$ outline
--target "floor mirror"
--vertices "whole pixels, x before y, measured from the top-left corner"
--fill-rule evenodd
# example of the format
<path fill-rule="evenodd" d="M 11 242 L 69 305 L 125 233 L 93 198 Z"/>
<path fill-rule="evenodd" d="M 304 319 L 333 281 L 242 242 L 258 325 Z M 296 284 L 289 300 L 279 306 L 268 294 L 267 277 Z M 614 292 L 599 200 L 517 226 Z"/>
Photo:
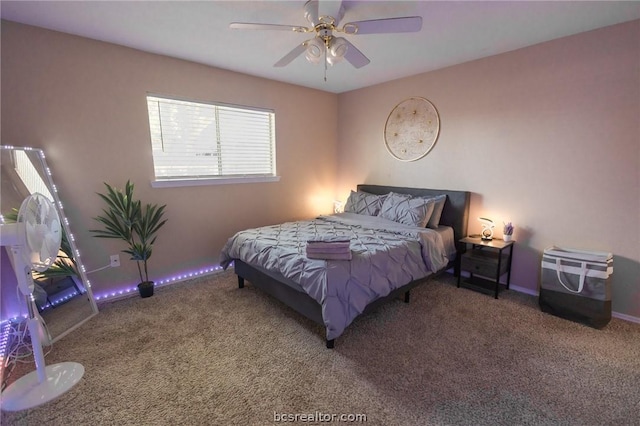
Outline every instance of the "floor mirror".
<path fill-rule="evenodd" d="M 0 146 L 0 210 L 4 224 L 14 220 L 22 202 L 29 195 L 37 192 L 49 198 L 55 205 L 61 219 L 62 231 L 62 242 L 55 265 L 43 273 L 34 274 L 35 289 L 33 295 L 39 314 L 45 321 L 52 343 L 69 333 L 98 313 L 98 309 L 69 222 L 66 217 L 62 198 L 54 181 L 42 150 L 20 147 Z M 1 266 L 2 270 L 1 295 L 2 320 L 9 320 L 23 317 L 27 312 L 27 304 L 22 295 L 16 291 L 17 285 L 10 260 L 5 247 L 1 247 Z"/>

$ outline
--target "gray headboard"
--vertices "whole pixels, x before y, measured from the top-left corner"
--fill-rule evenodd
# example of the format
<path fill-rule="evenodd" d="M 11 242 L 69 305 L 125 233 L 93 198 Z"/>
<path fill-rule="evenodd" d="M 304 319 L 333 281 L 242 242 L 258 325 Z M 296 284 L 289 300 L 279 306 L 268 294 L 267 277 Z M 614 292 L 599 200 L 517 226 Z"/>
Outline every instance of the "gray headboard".
<path fill-rule="evenodd" d="M 385 194 L 391 192 L 407 194 L 424 197 L 446 194 L 447 198 L 444 208 L 440 224 L 450 226 L 454 229 L 456 244 L 458 240 L 468 235 L 467 230 L 470 200 L 470 192 L 466 191 L 411 188 L 362 184 L 357 185 L 357 190 L 379 195 Z"/>

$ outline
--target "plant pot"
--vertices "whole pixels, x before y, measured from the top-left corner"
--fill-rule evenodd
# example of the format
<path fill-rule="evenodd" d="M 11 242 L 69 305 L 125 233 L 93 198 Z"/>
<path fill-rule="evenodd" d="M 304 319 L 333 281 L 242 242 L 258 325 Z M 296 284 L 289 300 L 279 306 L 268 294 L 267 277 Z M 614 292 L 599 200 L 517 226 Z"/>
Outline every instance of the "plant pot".
<path fill-rule="evenodd" d="M 154 282 L 152 281 L 147 281 L 138 284 L 138 289 L 141 297 L 144 298 L 153 296 L 154 292 Z"/>
<path fill-rule="evenodd" d="M 503 235 L 503 239 L 506 243 L 507 242 L 512 240 L 512 235 L 505 235 L 507 234 Z"/>

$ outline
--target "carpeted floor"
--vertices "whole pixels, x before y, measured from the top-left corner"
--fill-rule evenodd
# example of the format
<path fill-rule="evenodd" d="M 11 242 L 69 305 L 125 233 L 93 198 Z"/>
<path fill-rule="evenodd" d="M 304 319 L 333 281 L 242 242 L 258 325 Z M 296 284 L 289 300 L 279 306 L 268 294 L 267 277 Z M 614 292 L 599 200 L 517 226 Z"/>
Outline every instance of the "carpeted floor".
<path fill-rule="evenodd" d="M 227 272 L 158 289 L 151 299 L 134 298 L 102 305 L 100 314 L 55 344 L 46 362 L 79 361 L 87 370 L 81 382 L 58 400 L 38 408 L 18 413 L 2 413 L 2 425 L 267 425 L 286 414 L 366 414 L 366 424 L 383 425 L 640 425 L 640 325 L 614 319 L 605 329 L 597 330 L 539 312 L 536 298 L 511 291 L 502 293 L 500 299 L 456 287 L 452 276 L 443 276 L 414 289 L 410 305 L 396 300 L 355 321 L 337 341 L 334 351 L 324 348 L 324 330 L 249 285 L 238 290 L 234 274 Z"/>

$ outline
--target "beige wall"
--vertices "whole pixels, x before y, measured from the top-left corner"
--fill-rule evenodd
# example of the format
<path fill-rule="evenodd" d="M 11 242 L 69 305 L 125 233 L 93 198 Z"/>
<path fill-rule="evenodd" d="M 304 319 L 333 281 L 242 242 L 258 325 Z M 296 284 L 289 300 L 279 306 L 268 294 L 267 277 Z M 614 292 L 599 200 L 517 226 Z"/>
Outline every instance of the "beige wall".
<path fill-rule="evenodd" d="M 537 291 L 541 251 L 551 244 L 611 251 L 615 254 L 613 282 L 614 311 L 640 318 L 640 87 L 640 21 L 615 26 L 337 96 L 76 37 L 2 21 L 2 144 L 40 147 L 45 150 L 88 269 L 103 266 L 121 247 L 112 241 L 94 239 L 89 232 L 101 207 L 95 192 L 102 190 L 102 181 L 122 186 L 128 177 L 136 183 L 137 192 L 144 201 L 166 203 L 169 222 L 158 239 L 151 263 L 153 277 L 159 279 L 194 268 L 216 264 L 221 246 L 232 233 L 243 228 L 308 217 L 329 211 L 335 190 L 345 200 L 349 190 L 362 182 L 395 185 L 469 190 L 473 192 L 470 230 L 480 231 L 476 216 L 485 215 L 499 221 L 512 220 L 516 227 L 516 245 L 512 283 L 528 291 Z M 153 175 L 145 102 L 146 92 L 276 109 L 279 183 L 152 189 L 149 183 Z M 407 164 L 392 159 L 383 146 L 382 133 L 388 113 L 398 102 L 413 95 L 429 98 L 441 113 L 441 135 L 428 157 Z M 136 283 L 135 267 L 123 259 L 123 267 L 92 274 L 91 279 L 97 294 Z"/>
<path fill-rule="evenodd" d="M 235 231 L 244 228 L 309 217 L 332 210 L 334 197 L 337 143 L 337 95 L 248 76 L 87 39 L 4 21 L 2 27 L 2 144 L 39 147 L 45 151 L 85 264 L 89 270 L 109 264 L 109 256 L 124 247 L 114 241 L 93 238 L 87 230 L 98 227 L 92 218 L 101 212 L 102 204 L 95 192 L 104 190 L 102 181 L 123 187 L 128 178 L 135 182 L 137 195 L 145 202 L 167 204 L 166 215 L 168 222 L 159 235 L 150 264 L 152 278 L 157 280 L 196 268 L 217 265 L 221 247 Z M 271 108 L 276 111 L 277 167 L 281 182 L 152 189 L 153 170 L 145 96 L 147 92 L 178 96 L 183 98 Z M 122 257 L 122 267 L 90 274 L 96 295 L 138 283 L 135 265 Z"/>
<path fill-rule="evenodd" d="M 640 21 L 634 21 L 487 58 L 339 95 L 339 128 L 338 191 L 344 199 L 359 182 L 408 186 L 470 190 L 473 194 L 470 221 L 470 232 L 480 232 L 479 216 L 487 216 L 500 223 L 504 220 L 514 221 L 516 245 L 512 283 L 530 292 L 537 292 L 541 253 L 544 248 L 553 245 L 614 252 L 613 310 L 624 315 L 640 316 Z M 410 96 L 422 96 L 432 101 L 441 115 L 441 133 L 435 148 L 422 160 L 407 163 L 394 160 L 383 146 L 382 134 L 387 115 L 397 103 Z"/>

